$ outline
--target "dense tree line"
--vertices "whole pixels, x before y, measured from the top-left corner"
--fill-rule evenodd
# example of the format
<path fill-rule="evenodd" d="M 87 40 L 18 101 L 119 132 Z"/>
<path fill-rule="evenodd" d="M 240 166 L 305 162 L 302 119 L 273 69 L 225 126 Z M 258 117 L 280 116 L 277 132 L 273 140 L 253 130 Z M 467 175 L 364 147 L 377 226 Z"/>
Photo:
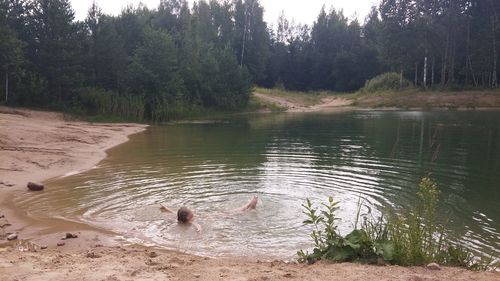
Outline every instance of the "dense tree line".
<path fill-rule="evenodd" d="M 68 0 L 0 0 L 0 55 L 0 70 L 8 84 L 5 99 L 14 104 L 81 110 L 85 113 L 112 114 L 130 118 L 152 120 L 164 120 L 205 108 L 230 109 L 240 108 L 247 103 L 251 87 L 251 71 L 255 73 L 261 71 L 257 62 L 247 60 L 245 66 L 241 66 L 234 51 L 241 49 L 241 37 L 237 37 L 239 25 L 238 15 L 245 6 L 239 1 L 224 5 L 215 1 L 198 3 L 190 10 L 186 1 L 162 1 L 157 9 L 151 10 L 143 6 L 125 8 L 119 16 L 104 15 L 95 3 L 89 10 L 85 21 L 74 21 L 74 13 Z M 246 31 L 246 53 L 255 55 L 260 50 L 252 44 L 259 41 L 258 27 L 254 26 L 251 31 Z M 266 29 L 264 24 L 261 32 L 266 35 Z M 260 21 L 263 25 L 261 10 Z"/>
<path fill-rule="evenodd" d="M 374 7 L 363 23 L 348 18 L 340 11 L 322 9 L 312 26 L 293 24 L 282 14 L 273 26 L 263 21 L 264 9 L 258 0 L 215 0 L 195 2 L 191 8 L 185 0 L 162 0 L 158 8 L 150 9 L 143 6 L 125 8 L 119 16 L 104 15 L 96 4 L 91 7 L 85 21 L 76 21 L 68 0 L 0 0 L 0 72 L 6 100 L 11 104 L 80 109 L 88 113 L 103 113 L 150 120 L 164 120 L 181 114 L 205 108 L 236 109 L 247 104 L 252 83 L 268 87 L 278 86 L 294 90 L 319 90 L 354 91 L 363 86 L 368 79 L 388 71 L 396 72 L 420 87 L 496 87 L 500 29 L 500 2 L 493 0 L 381 0 L 379 7 Z"/>
<path fill-rule="evenodd" d="M 323 8 L 312 27 L 291 24 L 283 15 L 279 18 L 275 34 L 271 33 L 271 53 L 268 70 L 269 75 L 267 85 L 272 86 L 279 83 L 290 89 L 306 90 L 317 89 L 326 89 L 338 91 L 352 91 L 360 88 L 367 80 L 378 74 L 389 71 L 400 73 L 401 81 L 406 78 L 414 82 L 415 86 L 424 87 L 459 88 L 476 87 L 497 87 L 497 71 L 500 29 L 499 17 L 500 11 L 500 1 L 490 0 L 381 0 L 379 7 L 373 7 L 362 26 L 355 20 L 351 21 L 344 16 L 342 12 L 331 9 L 327 14 Z"/>

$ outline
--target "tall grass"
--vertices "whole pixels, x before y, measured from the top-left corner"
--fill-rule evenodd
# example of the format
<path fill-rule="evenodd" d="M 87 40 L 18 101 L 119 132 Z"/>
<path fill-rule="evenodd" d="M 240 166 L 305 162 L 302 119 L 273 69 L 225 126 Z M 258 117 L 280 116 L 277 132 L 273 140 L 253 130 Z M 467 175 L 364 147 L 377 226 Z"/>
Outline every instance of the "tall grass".
<path fill-rule="evenodd" d="M 442 254 L 445 232 L 444 228 L 437 224 L 435 214 L 437 205 L 439 198 L 439 192 L 435 183 L 426 176 L 419 184 L 419 191 L 417 194 L 417 202 L 413 209 L 409 213 L 399 216 L 395 214 L 391 214 L 388 218 L 387 222 L 387 237 L 394 243 L 394 256 L 398 264 L 405 265 L 420 265 L 434 261 L 441 262 L 443 261 L 436 259 Z"/>
<path fill-rule="evenodd" d="M 102 119 L 124 120 L 131 121 L 142 121 L 144 117 L 144 111 L 145 105 L 144 98 L 140 96 L 124 96 L 98 88 L 80 88 L 73 99 L 72 106 L 67 110 L 71 113 L 88 117 L 92 117 Z"/>
<path fill-rule="evenodd" d="M 168 121 L 175 119 L 201 116 L 213 111 L 203 108 L 200 104 L 184 102 L 179 100 L 173 100 L 157 98 L 154 100 L 148 100 L 146 96 L 142 95 L 122 95 L 99 88 L 82 88 L 77 90 L 71 106 L 65 109 L 66 112 L 93 121 L 132 121 L 139 122 L 143 121 L 158 122 Z"/>

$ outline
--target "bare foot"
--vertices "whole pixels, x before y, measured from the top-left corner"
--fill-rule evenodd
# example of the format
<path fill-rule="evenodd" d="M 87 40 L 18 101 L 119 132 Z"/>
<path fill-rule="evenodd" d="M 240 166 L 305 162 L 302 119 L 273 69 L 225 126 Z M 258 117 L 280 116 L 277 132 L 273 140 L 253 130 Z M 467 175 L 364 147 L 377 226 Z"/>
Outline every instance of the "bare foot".
<path fill-rule="evenodd" d="M 255 209 L 258 201 L 258 197 L 257 196 L 253 196 L 251 200 L 249 201 L 247 205 L 243 207 L 243 210 L 246 210 Z"/>

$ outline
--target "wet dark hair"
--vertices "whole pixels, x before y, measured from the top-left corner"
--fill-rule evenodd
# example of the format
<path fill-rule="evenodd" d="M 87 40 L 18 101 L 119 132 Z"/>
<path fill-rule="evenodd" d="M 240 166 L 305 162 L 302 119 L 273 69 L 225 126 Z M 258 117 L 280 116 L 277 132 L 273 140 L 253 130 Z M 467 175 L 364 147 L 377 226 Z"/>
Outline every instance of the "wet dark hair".
<path fill-rule="evenodd" d="M 177 214 L 177 218 L 179 222 L 185 223 L 189 221 L 189 215 L 193 213 L 186 207 L 182 207 L 178 210 Z"/>

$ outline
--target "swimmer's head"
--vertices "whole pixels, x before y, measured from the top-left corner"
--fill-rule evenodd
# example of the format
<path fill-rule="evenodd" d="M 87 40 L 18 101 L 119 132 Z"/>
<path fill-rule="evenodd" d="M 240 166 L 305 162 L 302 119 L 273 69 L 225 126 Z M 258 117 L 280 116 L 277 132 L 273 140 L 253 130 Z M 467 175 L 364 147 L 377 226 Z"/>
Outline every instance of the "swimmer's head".
<path fill-rule="evenodd" d="M 185 223 L 189 222 L 193 219 L 193 215 L 192 211 L 185 207 L 181 207 L 178 211 L 177 214 L 177 218 L 179 222 Z"/>

